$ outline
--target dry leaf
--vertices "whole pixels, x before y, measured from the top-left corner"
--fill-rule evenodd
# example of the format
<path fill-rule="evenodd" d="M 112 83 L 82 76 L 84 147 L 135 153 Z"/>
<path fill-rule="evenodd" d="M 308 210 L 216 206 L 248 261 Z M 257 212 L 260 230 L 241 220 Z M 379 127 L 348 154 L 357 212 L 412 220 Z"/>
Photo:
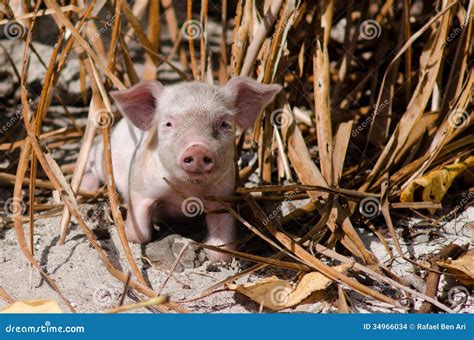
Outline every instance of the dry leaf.
<path fill-rule="evenodd" d="M 19 301 L 15 302 L 10 305 L 5 309 L 1 310 L 0 313 L 63 313 L 57 303 L 53 300 L 32 300 L 28 301 Z"/>
<path fill-rule="evenodd" d="M 228 288 L 245 295 L 265 307 L 275 311 L 281 310 L 290 307 L 294 306 L 311 296 L 321 300 L 321 294 L 312 295 L 314 293 L 325 289 L 331 284 L 332 280 L 318 272 L 310 272 L 301 276 L 297 284 L 294 286 L 285 280 L 279 279 L 274 276 L 263 279 L 257 282 L 243 285 L 233 284 L 227 284 Z M 344 272 L 353 265 L 349 263 L 334 267 L 335 271 Z"/>
<path fill-rule="evenodd" d="M 415 190 L 420 187 L 423 187 L 422 200 L 426 202 L 440 203 L 442 199 L 448 190 L 455 178 L 466 170 L 474 167 L 474 156 L 471 156 L 462 162 L 458 162 L 442 167 L 441 168 L 430 172 L 424 176 L 413 181 L 406 187 L 401 194 L 400 199 L 401 202 L 413 202 Z"/>
<path fill-rule="evenodd" d="M 458 281 L 465 285 L 470 286 L 474 286 L 474 250 L 471 250 L 465 254 L 457 259 L 453 261 L 447 260 L 437 262 L 438 265 L 447 269 L 449 273 L 453 274 Z"/>

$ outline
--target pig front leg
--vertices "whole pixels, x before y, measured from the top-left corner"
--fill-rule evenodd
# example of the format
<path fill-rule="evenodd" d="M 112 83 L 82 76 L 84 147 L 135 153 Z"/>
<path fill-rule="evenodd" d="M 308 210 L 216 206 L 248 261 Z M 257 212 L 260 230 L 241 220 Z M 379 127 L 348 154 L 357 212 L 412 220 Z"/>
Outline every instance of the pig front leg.
<path fill-rule="evenodd" d="M 125 224 L 125 230 L 128 241 L 140 243 L 146 243 L 151 241 L 152 235 L 152 206 L 155 200 L 144 196 L 136 192 L 131 192 L 128 204 L 128 215 Z"/>
<path fill-rule="evenodd" d="M 216 246 L 226 245 L 224 249 L 234 250 L 235 246 L 234 244 L 228 244 L 235 242 L 235 222 L 233 217 L 229 214 L 206 214 L 206 221 L 208 229 L 208 236 L 205 244 Z M 205 249 L 207 255 L 210 261 L 214 262 L 221 261 L 230 261 L 233 257 L 230 255 Z"/>

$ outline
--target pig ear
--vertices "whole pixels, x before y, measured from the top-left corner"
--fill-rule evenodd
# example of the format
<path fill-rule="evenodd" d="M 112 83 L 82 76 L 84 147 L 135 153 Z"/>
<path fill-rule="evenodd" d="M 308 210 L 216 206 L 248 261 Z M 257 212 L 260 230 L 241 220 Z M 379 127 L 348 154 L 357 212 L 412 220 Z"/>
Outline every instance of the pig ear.
<path fill-rule="evenodd" d="M 142 130 L 147 130 L 151 128 L 154 118 L 156 112 L 158 99 L 163 90 L 163 85 L 157 81 L 143 81 L 138 83 L 129 89 L 118 91 L 112 91 L 110 94 L 121 112 L 137 127 Z"/>
<path fill-rule="evenodd" d="M 262 109 L 272 101 L 274 97 L 282 88 L 281 86 L 276 84 L 270 85 L 263 84 L 249 77 L 239 76 L 239 77 L 229 80 L 224 87 L 230 93 L 234 96 L 236 112 L 236 123 L 245 129 L 251 126 L 255 121 Z"/>

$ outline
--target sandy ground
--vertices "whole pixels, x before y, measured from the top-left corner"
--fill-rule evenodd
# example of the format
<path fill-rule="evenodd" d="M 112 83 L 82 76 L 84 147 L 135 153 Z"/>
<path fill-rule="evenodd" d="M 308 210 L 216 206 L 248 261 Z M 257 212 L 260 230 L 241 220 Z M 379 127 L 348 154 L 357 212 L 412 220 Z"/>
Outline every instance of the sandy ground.
<path fill-rule="evenodd" d="M 71 302 L 78 312 L 101 312 L 118 304 L 124 285 L 107 272 L 98 255 L 78 226 L 73 222 L 65 246 L 58 245 L 59 218 L 40 219 L 36 225 L 35 240 L 35 253 L 43 268 L 57 283 L 65 297 Z M 14 229 L 0 229 L 0 285 L 16 300 L 43 299 L 55 299 L 64 311 L 68 311 L 66 306 L 36 271 L 31 269 L 17 244 Z M 171 299 L 177 301 L 199 295 L 204 290 L 219 281 L 237 273 L 242 269 L 248 267 L 248 262 L 235 260 L 229 265 L 213 265 L 206 261 L 201 251 L 188 248 L 176 270 L 163 288 L 162 293 L 169 295 Z M 403 250 L 417 259 L 434 252 L 451 243 L 462 244 L 471 243 L 472 231 L 467 228 L 468 222 L 474 221 L 474 207 L 470 207 L 455 219 L 445 224 L 439 231 L 441 236 L 433 237 L 433 230 L 416 229 L 416 219 L 409 219 L 408 226 L 397 228 L 397 232 L 401 235 L 402 230 L 407 227 L 415 237 L 409 242 L 400 237 Z M 174 234 L 162 241 L 157 241 L 146 246 L 131 244 L 133 255 L 153 289 L 158 291 L 167 277 L 175 257 L 180 251 L 185 239 Z M 233 313 L 250 313 L 259 312 L 259 306 L 244 296 L 230 291 L 222 291 L 193 302 L 183 304 L 184 307 L 194 312 Z M 122 251 L 116 230 L 103 217 L 96 220 L 89 220 L 95 227 L 95 233 L 100 239 L 100 243 L 116 266 L 125 272 L 129 271 L 128 264 Z M 407 262 L 397 259 L 393 262 L 393 272 L 419 291 L 423 291 L 425 282 L 417 268 Z M 406 309 L 395 310 L 384 304 L 364 297 L 346 288 L 355 312 L 406 312 Z M 328 290 L 324 300 L 315 304 L 299 306 L 284 312 L 334 312 L 338 309 L 333 305 L 336 288 L 334 287 Z M 447 301 L 446 281 L 443 277 L 439 298 L 458 312 L 474 312 L 472 296 L 463 303 L 456 305 L 456 301 Z M 371 234 L 364 232 L 364 240 L 371 251 L 375 253 L 382 263 L 386 263 L 389 259 L 380 241 Z M 275 274 L 292 275 L 288 273 L 278 272 L 270 273 L 266 271 L 241 278 L 238 282 L 253 282 L 260 276 Z M 394 290 L 372 281 L 373 288 L 392 295 Z M 92 206 L 83 206 L 83 212 L 91 214 Z M 126 296 L 125 303 L 133 303 L 134 299 Z M 6 307 L 6 303 L 0 300 L 0 308 Z M 194 239 L 199 239 L 199 235 L 192 235 Z M 149 312 L 142 308 L 139 312 Z M 421 301 L 415 300 L 418 307 Z"/>
<path fill-rule="evenodd" d="M 122 283 L 109 274 L 100 259 L 97 252 L 91 245 L 77 224 L 73 224 L 68 235 L 66 244 L 62 246 L 58 244 L 59 218 L 48 218 L 38 222 L 35 234 L 35 253 L 43 268 L 57 283 L 64 295 L 79 312 L 100 312 L 117 305 L 124 288 Z M 66 306 L 35 270 L 31 270 L 16 241 L 16 235 L 13 229 L 3 229 L 0 235 L 0 285 L 17 300 L 32 299 L 54 299 L 59 303 L 64 311 L 68 310 Z M 205 260 L 205 256 L 200 249 L 195 259 L 193 250 L 189 250 L 190 256 L 184 256 L 178 268 L 181 273 L 173 273 L 161 293 L 168 295 L 174 300 L 192 297 L 218 281 L 236 273 L 239 265 L 234 261 L 231 265 L 213 265 Z M 157 292 L 167 277 L 174 261 L 186 239 L 178 237 L 174 249 L 169 249 L 163 241 L 150 244 L 146 246 L 131 244 L 133 255 L 153 289 Z M 223 312 L 241 312 L 252 311 L 252 306 L 235 303 L 234 294 L 230 292 L 224 292 L 199 301 L 200 302 L 187 304 L 187 308 L 194 311 Z M 114 264 L 125 273 L 129 272 L 129 266 L 124 254 L 115 228 L 109 228 L 110 234 L 100 226 L 94 233 L 101 238 L 100 243 Z M 126 298 L 125 303 L 134 303 L 132 299 Z M 6 305 L 0 300 L 0 308 Z M 103 221 L 96 222 L 95 226 L 100 225 Z"/>

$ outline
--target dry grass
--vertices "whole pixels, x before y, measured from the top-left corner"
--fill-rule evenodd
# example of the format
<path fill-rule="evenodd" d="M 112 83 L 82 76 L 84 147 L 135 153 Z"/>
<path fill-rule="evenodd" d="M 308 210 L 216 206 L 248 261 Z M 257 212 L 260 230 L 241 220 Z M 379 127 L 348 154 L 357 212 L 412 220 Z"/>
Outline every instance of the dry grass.
<path fill-rule="evenodd" d="M 103 135 L 106 172 L 112 174 L 109 124 L 97 127 L 104 114 L 114 112 L 108 93 L 112 89 L 125 89 L 142 78 L 153 79 L 164 64 L 184 80 L 197 80 L 221 84 L 235 75 L 249 75 L 265 83 L 278 83 L 285 86 L 274 103 L 262 112 L 253 129 L 235 140 L 239 153 L 255 151 L 259 160 L 253 164 L 243 164 L 235 197 L 217 198 L 236 219 L 276 251 L 271 259 L 239 251 L 231 254 L 258 263 L 238 276 L 243 276 L 269 265 L 297 271 L 318 271 L 344 286 L 394 306 L 401 303 L 357 281 L 353 275 L 337 272 L 326 261 L 354 262 L 352 273 L 362 272 L 399 290 L 401 297 L 416 296 L 445 311 L 452 311 L 436 300 L 432 285 L 425 295 L 406 286 L 366 248 L 355 226 L 367 226 L 386 244 L 371 218 L 380 211 L 396 247 L 394 255 L 386 245 L 392 257 L 400 257 L 427 271 L 429 267 L 405 256 L 400 247 L 392 218 L 394 209 L 417 210 L 433 223 L 439 222 L 424 210 L 438 208 L 450 185 L 426 199 L 414 191 L 413 202 L 400 202 L 400 195 L 414 181 L 449 164 L 466 162 L 465 181 L 472 186 L 472 163 L 474 113 L 472 100 L 474 77 L 472 66 L 473 1 L 424 1 L 423 11 L 419 11 L 407 1 L 366 1 L 347 4 L 331 1 L 281 0 L 260 2 L 236 1 L 236 14 L 229 14 L 230 2 L 187 1 L 187 22 L 178 22 L 171 0 L 136 1 L 133 6 L 124 0 L 106 1 L 37 1 L 34 8 L 26 6 L 27 1 L 16 0 L 4 5 L 0 18 L 0 27 L 5 28 L 21 23 L 23 56 L 22 68 L 16 70 L 20 85 L 23 132 L 2 134 L 0 149 L 4 153 L 21 148 L 17 166 L 0 175 L 0 182 L 13 186 L 13 210 L 18 211 L 25 200 L 21 189 L 28 189 L 28 212 L 10 214 L 20 247 L 28 260 L 48 281 L 70 308 L 74 309 L 51 277 L 41 269 L 33 251 L 35 221 L 45 215 L 35 200 L 35 189 L 42 188 L 45 195 L 59 192 L 62 207 L 61 242 L 66 239 L 70 217 L 74 217 L 111 274 L 137 292 L 153 299 L 157 294 L 146 283 L 128 247 L 113 176 L 108 177 L 104 194 L 108 195 L 114 221 L 133 274 L 132 279 L 114 266 L 95 238 L 79 209 L 78 199 L 92 198 L 96 193 L 77 192 L 95 134 Z M 81 91 L 90 105 L 86 128 L 77 126 L 72 115 L 69 128 L 45 133 L 43 129 L 52 100 L 61 102 L 55 90 L 65 64 L 72 58 L 77 58 L 81 69 Z M 29 59 L 35 51 L 35 33 L 42 28 L 41 16 L 52 16 L 58 28 L 53 55 L 43 63 L 47 71 L 34 107 L 30 103 L 33 94 L 28 91 Z M 208 38 L 208 11 L 218 3 L 223 29 L 217 63 L 213 63 Z M 81 138 L 81 148 L 72 172 L 59 165 L 50 149 Z M 308 197 L 311 202 L 280 219 L 267 217 L 274 212 L 263 209 L 262 201 L 289 201 Z M 139 44 L 145 54 L 143 74 L 137 72 L 128 45 Z M 162 36 L 165 31 L 171 35 L 172 52 L 162 55 Z M 158 307 L 162 312 L 185 309 L 175 303 L 169 302 Z M 259 187 L 243 188 L 251 174 L 257 173 Z M 344 293 L 339 288 L 340 311 L 349 311 Z M 225 27 L 233 29 L 232 41 L 227 40 Z M 346 23 L 345 29 L 333 26 L 343 18 Z M 205 291 L 204 295 L 221 286 L 221 282 Z M 25 222 L 29 227 L 28 240 L 23 228 Z M 47 177 L 38 178 L 39 168 Z M 0 288 L 0 297 L 9 295 Z"/>

